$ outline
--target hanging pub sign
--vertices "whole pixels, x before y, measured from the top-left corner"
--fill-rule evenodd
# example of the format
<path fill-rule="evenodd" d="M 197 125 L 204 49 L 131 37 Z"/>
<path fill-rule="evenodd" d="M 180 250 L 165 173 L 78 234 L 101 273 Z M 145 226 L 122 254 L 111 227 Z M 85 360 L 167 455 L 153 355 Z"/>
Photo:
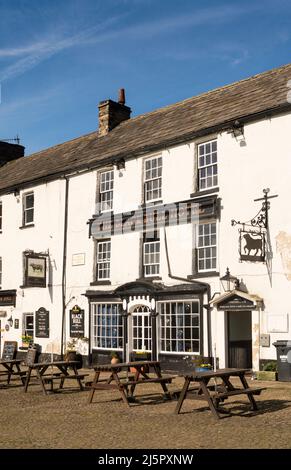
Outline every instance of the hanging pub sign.
<path fill-rule="evenodd" d="M 269 226 L 269 221 L 268 212 L 270 208 L 270 204 L 269 199 L 276 197 L 278 195 L 270 196 L 268 194 L 270 190 L 268 188 L 263 190 L 264 196 L 263 198 L 256 199 L 253 201 L 263 201 L 262 206 L 257 215 L 247 222 L 242 222 L 234 220 L 231 221 L 232 226 L 240 225 L 239 232 L 239 247 L 240 261 L 263 262 L 269 263 L 270 261 L 272 251 L 270 243 Z"/>
<path fill-rule="evenodd" d="M 84 325 L 84 310 L 82 309 L 77 305 L 75 305 L 70 311 L 70 337 L 74 338 L 75 337 L 83 337 L 85 336 Z"/>
<path fill-rule="evenodd" d="M 265 233 L 261 231 L 251 231 L 253 230 L 247 231 L 239 230 L 239 236 L 240 234 L 239 243 L 239 247 L 240 257 L 241 261 L 258 261 L 265 262 Z"/>
<path fill-rule="evenodd" d="M 30 255 L 25 255 L 25 287 L 46 287 L 46 258 L 38 255 L 28 254 Z"/>
<path fill-rule="evenodd" d="M 49 338 L 49 313 L 46 309 L 41 307 L 40 309 L 35 312 L 35 336 L 39 338 Z"/>

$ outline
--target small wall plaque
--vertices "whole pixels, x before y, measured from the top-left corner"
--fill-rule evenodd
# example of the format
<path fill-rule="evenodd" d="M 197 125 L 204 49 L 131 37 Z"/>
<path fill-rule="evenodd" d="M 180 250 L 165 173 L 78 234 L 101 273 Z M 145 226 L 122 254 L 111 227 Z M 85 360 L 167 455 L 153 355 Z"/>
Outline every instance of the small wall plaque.
<path fill-rule="evenodd" d="M 85 264 L 85 253 L 77 253 L 72 255 L 72 266 L 86 265 Z"/>

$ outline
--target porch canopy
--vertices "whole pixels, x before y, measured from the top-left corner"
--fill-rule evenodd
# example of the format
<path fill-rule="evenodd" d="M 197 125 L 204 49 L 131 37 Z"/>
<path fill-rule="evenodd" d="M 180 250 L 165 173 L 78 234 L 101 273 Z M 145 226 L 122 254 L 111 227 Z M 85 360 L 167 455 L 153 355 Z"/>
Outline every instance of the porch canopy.
<path fill-rule="evenodd" d="M 210 307 L 214 307 L 218 310 L 229 311 L 256 310 L 260 309 L 263 304 L 263 299 L 257 295 L 252 295 L 235 289 L 233 290 L 219 295 L 209 302 Z"/>

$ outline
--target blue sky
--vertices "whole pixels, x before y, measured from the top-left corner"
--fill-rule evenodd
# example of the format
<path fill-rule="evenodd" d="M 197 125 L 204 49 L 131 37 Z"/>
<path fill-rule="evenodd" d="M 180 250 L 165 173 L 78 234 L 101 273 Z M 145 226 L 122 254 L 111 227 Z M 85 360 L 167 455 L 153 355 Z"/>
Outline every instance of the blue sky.
<path fill-rule="evenodd" d="M 275 67 L 291 62 L 291 2 L 287 0 L 202 0 L 16 0 L 0 0 L 0 71 L 1 93 L 0 116 L 0 140 L 15 137 L 18 133 L 28 154 L 95 130 L 97 126 L 97 103 L 108 98 L 117 99 L 118 88 L 125 87 L 127 103 L 132 109 L 132 117 Z"/>

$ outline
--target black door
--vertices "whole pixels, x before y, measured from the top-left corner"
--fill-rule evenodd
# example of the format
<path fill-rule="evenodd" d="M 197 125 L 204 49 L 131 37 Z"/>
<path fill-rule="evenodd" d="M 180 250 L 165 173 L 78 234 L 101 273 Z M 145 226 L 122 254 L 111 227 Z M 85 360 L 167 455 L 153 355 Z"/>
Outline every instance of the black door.
<path fill-rule="evenodd" d="M 228 367 L 241 368 L 252 368 L 252 336 L 251 315 L 251 311 L 232 311 L 227 313 L 228 317 Z"/>

